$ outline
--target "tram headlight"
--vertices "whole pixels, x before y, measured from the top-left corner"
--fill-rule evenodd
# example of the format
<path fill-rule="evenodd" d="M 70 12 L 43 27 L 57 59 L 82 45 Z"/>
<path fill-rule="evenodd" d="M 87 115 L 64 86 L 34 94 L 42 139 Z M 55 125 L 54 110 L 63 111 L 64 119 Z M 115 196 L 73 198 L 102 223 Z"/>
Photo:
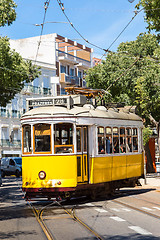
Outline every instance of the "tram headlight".
<path fill-rule="evenodd" d="M 46 174 L 45 171 L 40 171 L 38 175 L 41 180 L 45 179 L 46 178 Z"/>

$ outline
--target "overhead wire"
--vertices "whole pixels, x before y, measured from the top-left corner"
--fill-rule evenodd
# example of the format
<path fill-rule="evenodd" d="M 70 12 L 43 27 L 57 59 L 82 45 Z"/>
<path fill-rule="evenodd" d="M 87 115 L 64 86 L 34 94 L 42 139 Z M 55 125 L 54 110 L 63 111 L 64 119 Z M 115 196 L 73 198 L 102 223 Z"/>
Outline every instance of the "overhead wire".
<path fill-rule="evenodd" d="M 57 0 L 58 4 L 59 4 L 60 8 L 62 11 L 64 15 L 68 21 L 71 26 L 83 40 L 92 46 L 93 46 L 104 51 L 108 51 L 107 50 L 97 45 L 92 43 L 85 38 L 77 29 L 70 20 L 66 13 L 65 12 L 64 4 L 60 1 L 62 0 Z"/>
<path fill-rule="evenodd" d="M 119 77 L 112 82 L 112 84 L 105 90 L 107 91 L 112 87 L 115 82 L 116 82 L 124 75 L 134 66 L 136 62 L 140 60 L 140 58 L 139 58 L 137 59 L 135 60 L 137 61 L 133 61 L 135 62 L 131 64 Z"/>
<path fill-rule="evenodd" d="M 44 25 L 47 11 L 50 1 L 51 0 L 46 0 L 46 2 L 44 4 L 44 8 L 45 10 L 43 19 L 43 23 L 41 25 L 42 28 L 41 29 L 40 38 L 38 44 L 37 51 L 35 61 L 36 64 L 37 59 L 40 46 L 41 42 L 41 40 L 43 32 Z"/>
<path fill-rule="evenodd" d="M 135 15 L 132 18 L 127 24 L 124 28 L 114 40 L 107 49 L 105 49 L 97 45 L 92 43 L 85 38 L 77 29 L 73 24 L 65 12 L 64 4 L 60 1 L 62 0 L 57 0 L 58 4 L 59 4 L 60 8 L 62 11 L 64 15 L 72 27 L 84 41 L 93 46 L 104 51 L 105 53 L 102 55 L 101 60 L 105 54 L 107 53 L 105 52 L 109 52 L 109 50 L 112 46 L 117 40 L 125 30 L 131 23 L 134 19 L 144 8 L 140 9 L 142 10 L 136 11 L 138 10 L 134 11 Z"/>
<path fill-rule="evenodd" d="M 132 18 L 123 29 L 114 40 L 109 46 L 107 49 L 108 53 L 109 51 L 109 50 L 112 46 L 118 39 L 121 35 L 131 23 L 134 19 L 144 8 L 142 8 L 142 9 L 138 11 L 134 11 L 135 14 Z M 107 53 L 104 53 L 101 58 L 101 61 L 102 59 L 105 55 Z"/>

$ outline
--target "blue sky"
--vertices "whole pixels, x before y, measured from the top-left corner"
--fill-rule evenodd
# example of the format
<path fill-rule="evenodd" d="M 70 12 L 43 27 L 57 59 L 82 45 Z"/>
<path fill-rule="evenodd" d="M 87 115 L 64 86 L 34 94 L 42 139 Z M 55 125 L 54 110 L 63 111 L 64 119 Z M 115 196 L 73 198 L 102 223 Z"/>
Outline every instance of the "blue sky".
<path fill-rule="evenodd" d="M 124 28 L 134 15 L 135 5 L 139 2 L 136 0 L 132 3 L 127 0 L 61 0 L 64 4 L 65 12 L 78 31 L 90 42 L 103 48 L 107 49 L 114 40 Z M 17 19 L 10 27 L 1 27 L 1 36 L 7 36 L 12 39 L 20 39 L 40 35 L 41 30 L 41 26 L 35 26 L 35 24 L 40 24 L 43 22 L 44 14 L 44 1 L 40 0 L 15 0 L 18 6 L 16 10 L 17 14 Z M 132 22 L 113 45 L 109 50 L 115 51 L 120 43 L 128 41 L 135 40 L 139 33 L 146 31 L 146 25 L 144 22 L 144 12 L 142 11 L 136 16 Z M 93 47 L 92 46 L 84 42 L 69 24 L 63 23 L 45 23 L 43 30 L 43 34 L 57 33 L 62 36 L 74 39 L 78 42 L 84 44 L 89 47 Z M 67 21 L 58 4 L 57 0 L 50 0 L 50 3 L 46 13 L 46 17 L 45 22 L 67 22 Z M 104 52 L 94 47 L 94 56 L 101 57 Z"/>

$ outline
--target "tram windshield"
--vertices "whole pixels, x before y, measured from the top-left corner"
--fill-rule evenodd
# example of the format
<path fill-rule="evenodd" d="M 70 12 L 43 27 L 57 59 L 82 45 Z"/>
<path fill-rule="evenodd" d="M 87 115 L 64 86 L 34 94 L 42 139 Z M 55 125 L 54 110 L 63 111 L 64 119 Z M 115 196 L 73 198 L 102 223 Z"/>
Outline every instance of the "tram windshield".
<path fill-rule="evenodd" d="M 51 132 L 51 128 L 50 124 L 36 124 L 34 127 L 35 143 L 34 142 L 35 146 L 35 152 L 51 152 L 51 142 L 50 138 Z"/>
<path fill-rule="evenodd" d="M 59 123 L 54 125 L 54 144 L 55 152 L 56 154 L 63 153 L 72 153 L 73 151 L 73 124 L 67 123 Z"/>

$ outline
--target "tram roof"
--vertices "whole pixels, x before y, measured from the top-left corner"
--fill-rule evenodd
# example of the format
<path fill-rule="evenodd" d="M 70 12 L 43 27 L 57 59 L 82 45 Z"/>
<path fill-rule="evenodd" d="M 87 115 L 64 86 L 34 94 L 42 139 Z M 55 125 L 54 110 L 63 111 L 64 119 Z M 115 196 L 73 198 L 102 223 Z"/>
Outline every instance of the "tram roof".
<path fill-rule="evenodd" d="M 33 108 L 33 109 L 29 111 L 22 115 L 21 120 L 28 118 L 34 118 L 53 117 L 53 116 L 58 118 L 59 117 L 82 117 L 110 119 L 117 119 L 130 120 L 141 121 L 141 118 L 137 115 L 133 113 L 131 113 L 125 109 L 118 110 L 113 108 L 107 109 L 106 108 L 102 106 L 97 106 L 99 107 L 95 108 L 90 104 L 86 104 L 82 107 L 78 106 L 73 106 L 73 108 L 69 109 L 63 106 L 49 106 Z"/>

